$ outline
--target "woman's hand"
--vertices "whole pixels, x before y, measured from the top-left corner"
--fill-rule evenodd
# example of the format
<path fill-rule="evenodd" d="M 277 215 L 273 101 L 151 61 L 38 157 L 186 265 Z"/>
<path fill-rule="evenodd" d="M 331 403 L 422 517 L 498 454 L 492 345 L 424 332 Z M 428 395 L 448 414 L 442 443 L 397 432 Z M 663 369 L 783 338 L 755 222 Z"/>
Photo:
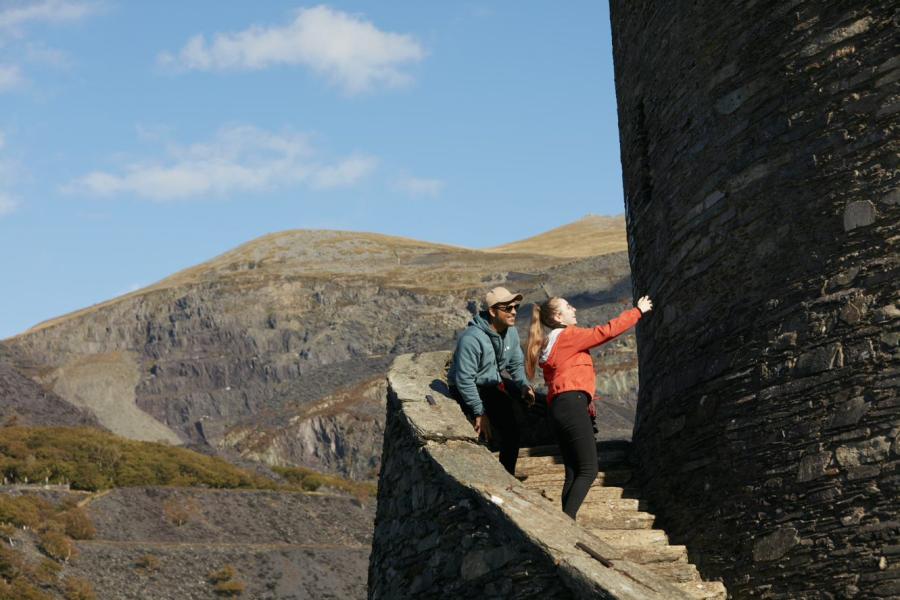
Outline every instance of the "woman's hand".
<path fill-rule="evenodd" d="M 645 295 L 640 298 L 637 303 L 637 308 L 639 308 L 642 313 L 646 313 L 652 310 L 653 306 L 652 302 L 649 297 Z"/>

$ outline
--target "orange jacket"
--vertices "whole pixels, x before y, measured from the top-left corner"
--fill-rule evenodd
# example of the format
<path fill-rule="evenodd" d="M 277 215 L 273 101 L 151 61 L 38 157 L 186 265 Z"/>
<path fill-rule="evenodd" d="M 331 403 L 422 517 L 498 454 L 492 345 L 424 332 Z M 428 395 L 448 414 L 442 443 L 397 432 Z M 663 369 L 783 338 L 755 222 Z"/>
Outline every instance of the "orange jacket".
<path fill-rule="evenodd" d="M 625 311 L 607 324 L 591 328 L 567 327 L 559 333 L 545 362 L 541 363 L 545 381 L 548 389 L 547 400 L 549 404 L 555 396 L 568 391 L 583 391 L 593 398 L 596 383 L 592 358 L 588 350 L 611 340 L 634 326 L 642 316 L 640 309 L 634 308 Z"/>

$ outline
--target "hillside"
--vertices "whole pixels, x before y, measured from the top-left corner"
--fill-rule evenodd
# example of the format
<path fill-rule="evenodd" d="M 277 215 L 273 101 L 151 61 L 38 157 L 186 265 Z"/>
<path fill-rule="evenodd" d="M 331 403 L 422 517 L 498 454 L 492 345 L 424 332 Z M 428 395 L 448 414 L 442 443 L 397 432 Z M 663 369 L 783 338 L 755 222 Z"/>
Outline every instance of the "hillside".
<path fill-rule="evenodd" d="M 374 234 L 300 230 L 267 235 L 137 292 L 41 324 L 7 342 L 11 349 L 39 367 L 31 376 L 43 389 L 94 415 L 101 425 L 121 435 L 141 439 L 204 444 L 217 449 L 233 443 L 232 429 L 265 428 L 273 415 L 302 421 L 303 406 L 378 377 L 395 354 L 449 348 L 485 288 L 500 284 L 521 290 L 531 301 L 544 299 L 546 292 L 570 294 L 581 310 L 616 304 L 629 296 L 627 261 L 622 253 L 576 259 L 537 254 L 480 251 Z M 347 453 L 337 450 L 341 433 L 312 427 L 314 443 L 305 454 L 315 454 L 314 444 L 331 443 L 338 463 Z M 590 217 L 570 226 L 586 236 L 593 226 L 597 238 L 608 235 L 610 220 Z M 249 454 L 266 457 L 257 435 Z M 354 469 L 330 461 L 336 472 L 348 474 Z M 377 424 L 367 426 L 377 437 Z M 559 237 L 559 229 L 546 235 Z"/>
<path fill-rule="evenodd" d="M 588 215 L 579 220 L 523 240 L 492 248 L 486 249 L 487 252 L 508 254 L 513 253 L 525 253 L 545 255 L 564 258 L 579 258 L 627 251 L 624 215 L 610 217 L 594 215 Z"/>
<path fill-rule="evenodd" d="M 27 394 L 57 408 L 32 411 L 27 424 L 38 425 L 71 413 L 64 424 L 83 424 L 81 418 L 125 437 L 187 446 L 263 472 L 304 476 L 284 468 L 307 467 L 358 480 L 372 481 L 379 471 L 385 412 L 384 372 L 397 354 L 452 348 L 456 334 L 464 327 L 485 290 L 499 284 L 524 293 L 526 303 L 542 301 L 549 294 L 566 296 L 579 310 L 580 323 L 607 321 L 632 302 L 628 260 L 624 251 L 580 258 L 551 255 L 556 237 L 527 241 L 528 252 L 499 249 L 481 251 L 373 234 L 299 230 L 267 235 L 136 292 L 54 319 L 2 343 L 16 387 L 6 386 L 6 406 L 24 406 L 14 398 Z M 258 597 L 290 597 L 276 578 L 316 596 L 357 597 L 363 594 L 368 540 L 335 549 L 328 546 L 328 528 L 280 538 L 201 543 L 165 540 L 134 529 L 123 538 L 83 542 L 82 557 L 72 568 L 102 589 L 127 589 L 127 597 L 170 598 L 189 578 L 193 597 L 211 597 L 209 584 L 198 573 L 206 564 L 233 564 Z M 637 378 L 634 337 L 627 335 L 598 351 L 601 435 L 610 438 L 630 436 L 636 398 Z M 206 515 L 223 513 L 223 519 L 261 519 L 286 502 L 308 519 L 325 509 L 305 500 L 302 508 L 286 497 L 224 491 L 194 498 Z M 130 521 L 144 518 L 100 502 L 90 508 L 94 520 L 103 523 L 112 513 Z M 163 566 L 158 575 L 130 576 L 145 553 L 152 553 Z M 373 514 L 371 508 L 349 512 L 347 526 L 371 532 Z M 593 226 L 598 240 L 609 233 L 607 222 L 588 218 L 572 226 L 587 237 Z M 227 512 L 249 497 L 257 512 Z M 524 340 L 530 314 L 526 307 L 517 323 Z M 159 594 L 141 597 L 141 585 L 156 584 Z M 116 494 L 142 511 L 143 504 L 123 491 Z M 335 553 L 352 557 L 339 568 L 333 566 Z M 267 580 L 274 588 L 260 588 Z"/>

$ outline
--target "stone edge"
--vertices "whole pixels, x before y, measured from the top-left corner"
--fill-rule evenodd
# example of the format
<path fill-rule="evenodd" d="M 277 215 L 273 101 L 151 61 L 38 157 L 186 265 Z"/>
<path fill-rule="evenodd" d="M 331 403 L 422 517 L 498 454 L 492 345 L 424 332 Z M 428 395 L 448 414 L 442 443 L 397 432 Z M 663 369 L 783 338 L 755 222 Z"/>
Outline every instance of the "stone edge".
<path fill-rule="evenodd" d="M 455 401 L 433 382 L 445 380 L 450 351 L 400 355 L 392 364 L 387 377 L 389 401 L 394 401 L 427 455 L 454 481 L 471 491 L 481 502 L 480 508 L 495 518 L 506 520 L 523 533 L 524 537 L 558 566 L 561 580 L 576 596 L 601 595 L 623 600 L 690 599 L 683 591 L 637 564 L 623 558 L 621 553 L 572 521 L 553 504 L 509 475 L 485 446 L 480 444 Z M 591 549 L 599 560 L 578 547 L 578 543 Z"/>

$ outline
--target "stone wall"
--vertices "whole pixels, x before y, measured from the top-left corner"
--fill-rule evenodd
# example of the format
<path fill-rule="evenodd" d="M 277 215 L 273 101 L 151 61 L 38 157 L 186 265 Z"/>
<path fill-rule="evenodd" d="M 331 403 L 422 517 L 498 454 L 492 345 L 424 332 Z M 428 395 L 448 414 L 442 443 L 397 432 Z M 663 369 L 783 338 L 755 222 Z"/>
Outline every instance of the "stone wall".
<path fill-rule="evenodd" d="M 686 597 L 678 590 L 637 565 L 623 559 L 620 553 L 573 523 L 554 503 L 525 488 L 502 468 L 495 457 L 478 442 L 456 403 L 444 393 L 448 351 L 397 357 L 388 376 L 387 426 L 384 441 L 373 546 L 370 560 L 368 590 L 371 599 L 424 598 L 579 598 L 588 597 L 627 600 L 677 599 Z M 602 561 L 575 545 L 579 543 L 593 551 Z"/>
<path fill-rule="evenodd" d="M 735 598 L 900 598 L 900 398 L 898 394 L 900 315 L 898 307 L 900 208 L 900 56 L 898 52 L 900 13 L 893 1 L 652 2 L 648 0 L 610 1 L 625 194 L 634 295 L 651 294 L 657 309 L 638 326 L 640 393 L 634 436 L 645 492 L 674 543 L 685 543 L 705 577 L 722 577 Z"/>

